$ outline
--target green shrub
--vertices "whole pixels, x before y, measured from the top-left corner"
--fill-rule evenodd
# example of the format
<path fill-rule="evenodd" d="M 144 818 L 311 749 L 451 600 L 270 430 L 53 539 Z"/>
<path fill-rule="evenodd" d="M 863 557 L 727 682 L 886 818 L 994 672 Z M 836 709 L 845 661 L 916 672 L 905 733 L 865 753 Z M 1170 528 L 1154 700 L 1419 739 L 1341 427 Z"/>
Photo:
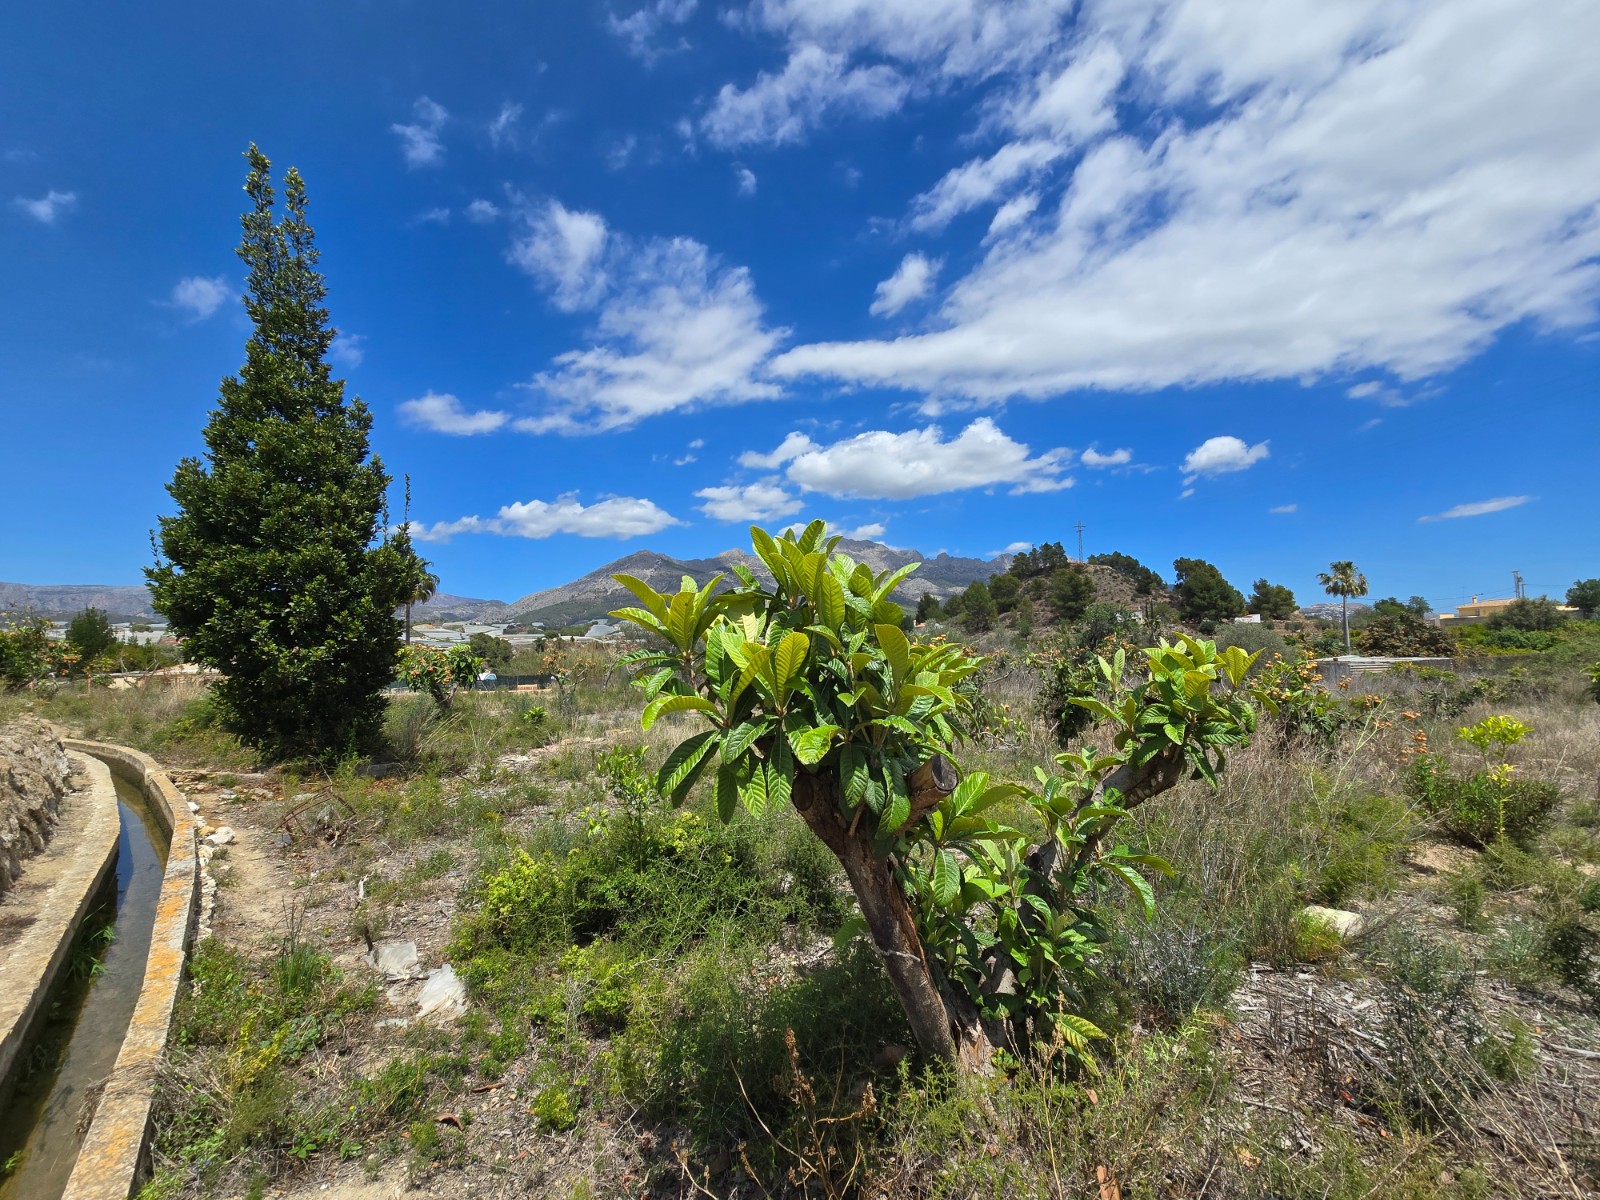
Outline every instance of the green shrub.
<path fill-rule="evenodd" d="M 1562 799 L 1558 785 L 1541 780 L 1499 778 L 1492 771 L 1481 771 L 1464 778 L 1450 774 L 1443 755 L 1416 755 L 1409 769 L 1408 789 L 1430 815 L 1436 817 L 1448 835 L 1468 845 L 1484 849 L 1503 838 L 1520 847 L 1530 847 Z"/>

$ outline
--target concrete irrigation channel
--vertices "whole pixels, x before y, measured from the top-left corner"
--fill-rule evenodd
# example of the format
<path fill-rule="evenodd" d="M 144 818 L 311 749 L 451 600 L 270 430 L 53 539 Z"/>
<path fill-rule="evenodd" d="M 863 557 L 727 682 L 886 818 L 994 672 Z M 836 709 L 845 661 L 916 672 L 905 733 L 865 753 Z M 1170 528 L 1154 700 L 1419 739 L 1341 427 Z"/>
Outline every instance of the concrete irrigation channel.
<path fill-rule="evenodd" d="M 0 1181 L 0 1200 L 127 1200 L 148 1170 L 147 1143 L 154 1090 L 198 913 L 201 873 L 197 823 L 185 799 L 153 760 L 135 750 L 98 743 L 63 739 L 79 780 L 46 852 L 31 859 L 1 914 L 28 904 L 28 911 L 0 929 L 0 1162 L 12 1168 Z"/>

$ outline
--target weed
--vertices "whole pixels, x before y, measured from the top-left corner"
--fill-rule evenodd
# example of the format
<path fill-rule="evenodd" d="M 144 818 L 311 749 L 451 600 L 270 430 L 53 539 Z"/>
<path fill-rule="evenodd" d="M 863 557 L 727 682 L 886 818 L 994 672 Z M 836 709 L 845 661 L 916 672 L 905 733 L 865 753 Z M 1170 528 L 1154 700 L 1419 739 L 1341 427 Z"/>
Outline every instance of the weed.
<path fill-rule="evenodd" d="M 578 1119 L 578 1103 L 571 1088 L 564 1084 L 557 1084 L 542 1089 L 535 1098 L 532 1113 L 545 1128 L 558 1132 L 564 1132 L 574 1127 Z"/>

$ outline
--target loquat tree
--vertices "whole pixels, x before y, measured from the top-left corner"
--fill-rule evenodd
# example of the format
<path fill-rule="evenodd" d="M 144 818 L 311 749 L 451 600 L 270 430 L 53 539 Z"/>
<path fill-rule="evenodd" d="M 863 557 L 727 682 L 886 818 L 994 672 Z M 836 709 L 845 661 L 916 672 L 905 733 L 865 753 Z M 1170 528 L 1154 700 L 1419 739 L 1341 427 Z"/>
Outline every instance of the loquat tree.
<path fill-rule="evenodd" d="M 916 564 L 879 575 L 840 552 L 819 521 L 778 538 L 752 528 L 753 547 L 774 578 L 769 590 L 742 564 L 732 567 L 740 585 L 718 594 L 721 575 L 699 588 L 686 576 L 677 594 L 662 594 L 632 576 L 615 576 L 640 602 L 611 614 L 653 633 L 665 644 L 626 656 L 646 699 L 642 725 L 683 713 L 702 726 L 671 749 L 657 775 L 657 788 L 674 804 L 682 804 L 700 779 L 709 778 L 720 818 L 789 804 L 841 864 L 860 908 L 862 920 L 923 1052 L 971 1072 L 990 1071 L 997 1049 L 1018 1055 L 1048 1044 L 1082 1056 L 1101 1032 L 1084 1013 L 1091 956 L 1106 937 L 1092 909 L 1095 889 L 1112 881 L 1131 889 L 1149 913 L 1155 898 L 1145 871 L 1171 873 L 1164 861 L 1106 843 L 1125 814 L 1191 775 L 1214 782 L 1228 749 L 1248 739 L 1256 713 L 1241 686 L 1254 656 L 1190 639 L 1098 662 L 1104 686 L 1078 702 L 1104 723 L 1112 746 L 1057 756 L 1058 773 L 1036 772 L 1037 788 L 992 783 L 983 771 L 961 778 L 952 755 L 972 710 L 976 658 L 954 643 L 913 641 L 901 631 L 902 609 L 888 598 Z M 1000 818 L 1004 804 L 1029 808 L 1029 832 Z"/>

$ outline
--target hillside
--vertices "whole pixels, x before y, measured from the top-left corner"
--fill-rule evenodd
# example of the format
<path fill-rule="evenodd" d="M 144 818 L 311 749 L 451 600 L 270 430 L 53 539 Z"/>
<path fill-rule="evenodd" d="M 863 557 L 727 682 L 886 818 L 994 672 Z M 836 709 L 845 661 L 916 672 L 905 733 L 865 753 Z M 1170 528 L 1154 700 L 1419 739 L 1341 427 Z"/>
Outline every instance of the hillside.
<path fill-rule="evenodd" d="M 633 575 L 664 591 L 675 591 L 686 573 L 701 584 L 720 572 L 731 577 L 731 564 L 742 563 L 764 579 L 771 580 L 760 560 L 750 553 L 730 549 L 710 558 L 682 559 L 643 549 L 606 564 L 573 581 L 526 595 L 512 603 L 443 593 L 412 609 L 413 622 L 467 621 L 492 622 L 523 620 L 561 626 L 598 618 L 631 601 L 631 595 L 610 577 L 619 572 Z M 0 612 L 35 614 L 60 619 L 92 606 L 106 611 L 113 620 L 157 620 L 146 587 L 106 585 L 33 585 L 0 583 Z M 916 551 L 897 548 L 870 541 L 844 541 L 839 548 L 877 571 L 892 570 L 914 561 L 922 565 L 899 589 L 900 598 L 914 603 L 926 591 L 942 597 L 1006 570 L 1012 559 L 1007 554 L 991 560 L 940 555 L 929 558 Z"/>
<path fill-rule="evenodd" d="M 87 584 L 75 585 L 35 585 L 0 582 L 0 612 L 43 616 L 55 619 L 69 617 L 90 606 L 102 610 L 114 621 L 149 621 L 156 618 L 147 587 L 140 585 L 127 586 Z"/>
<path fill-rule="evenodd" d="M 702 584 L 720 572 L 731 577 L 731 566 L 741 563 L 765 581 L 771 578 L 760 560 L 748 552 L 729 550 L 710 558 L 682 560 L 644 549 L 607 564 L 570 583 L 533 593 L 508 604 L 481 611 L 479 619 L 503 620 L 512 618 L 560 625 L 602 616 L 611 610 L 633 602 L 631 594 L 611 577 L 619 573 L 633 575 L 660 591 L 676 591 L 684 574 Z M 886 546 L 872 541 L 846 541 L 840 543 L 840 550 L 877 571 L 892 570 L 913 562 L 922 564 L 900 587 L 898 596 L 913 603 L 927 591 L 943 597 L 981 579 L 986 580 L 1009 567 L 1010 555 L 987 560 L 939 555 L 930 559 L 918 552 Z"/>

